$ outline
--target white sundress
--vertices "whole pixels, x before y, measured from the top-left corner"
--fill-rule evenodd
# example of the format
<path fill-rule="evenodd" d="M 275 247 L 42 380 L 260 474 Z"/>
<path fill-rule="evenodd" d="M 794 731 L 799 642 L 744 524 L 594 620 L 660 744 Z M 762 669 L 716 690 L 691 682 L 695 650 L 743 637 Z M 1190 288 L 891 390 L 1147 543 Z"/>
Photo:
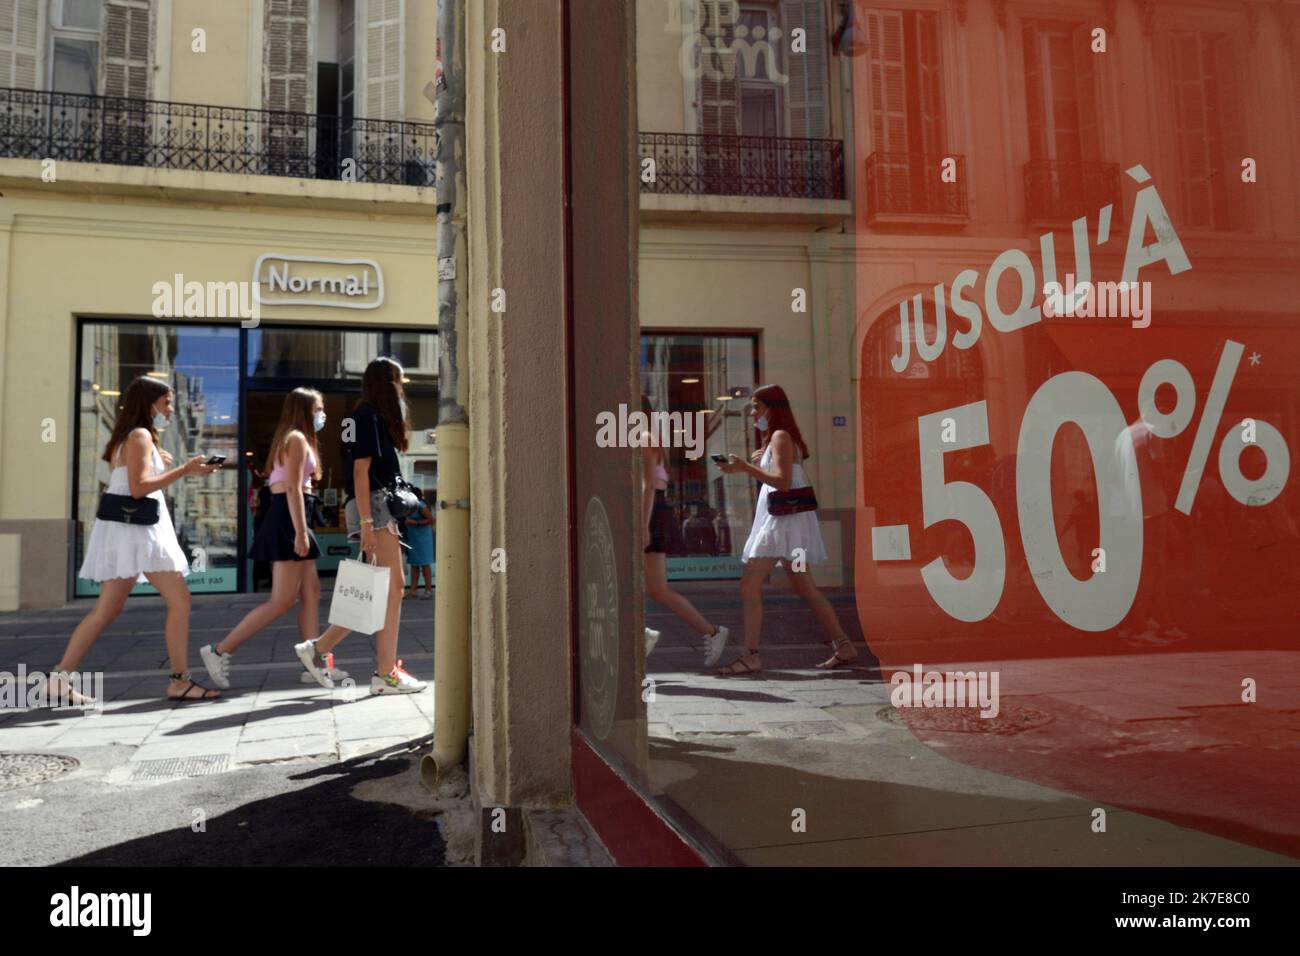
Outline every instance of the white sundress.
<path fill-rule="evenodd" d="M 759 496 L 752 527 L 742 553 L 742 560 L 747 561 L 753 558 L 772 558 L 791 559 L 796 548 L 803 548 L 803 560 L 808 563 L 827 561 L 828 557 L 821 533 L 816 510 L 787 515 L 776 516 L 768 514 L 767 503 L 772 486 L 764 483 Z M 807 487 L 808 483 L 801 464 L 797 463 L 793 466 L 791 488 Z M 765 471 L 771 466 L 772 451 L 769 445 L 758 466 Z"/>
<path fill-rule="evenodd" d="M 98 582 L 121 578 L 136 578 L 139 583 L 145 583 L 144 572 L 178 572 L 188 576 L 190 568 L 185 555 L 179 544 L 163 493 L 160 489 L 147 496 L 159 500 L 159 519 L 154 525 L 139 525 L 95 519 L 86 547 L 84 560 L 78 575 L 83 579 Z M 107 493 L 130 495 L 126 466 L 120 465 L 111 471 Z M 164 464 L 155 446 L 152 450 L 152 477 L 164 471 Z"/>

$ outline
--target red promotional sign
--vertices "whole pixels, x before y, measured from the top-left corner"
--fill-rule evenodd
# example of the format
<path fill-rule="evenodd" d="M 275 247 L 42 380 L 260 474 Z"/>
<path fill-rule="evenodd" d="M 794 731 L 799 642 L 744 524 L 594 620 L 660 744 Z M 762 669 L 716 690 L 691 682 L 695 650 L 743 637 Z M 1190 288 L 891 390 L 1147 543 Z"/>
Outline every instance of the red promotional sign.
<path fill-rule="evenodd" d="M 857 284 L 858 445 L 856 591 L 861 627 L 893 686 L 895 704 L 914 734 L 952 758 L 1289 855 L 1300 855 L 1300 752 L 1295 744 L 1300 714 L 1300 489 L 1291 471 L 1300 443 L 1300 337 L 1295 255 L 1257 235 L 1248 249 L 1179 220 L 1199 213 L 1188 179 L 1159 182 L 1151 156 L 1121 164 L 1113 193 L 1075 209 L 1054 224 L 979 243 L 951 238 L 969 226 L 967 164 L 945 155 L 893 154 L 878 147 L 891 134 L 870 91 L 886 83 L 879 56 L 866 46 L 856 64 L 858 147 L 867 165 Z M 872 256 L 891 232 L 911 250 L 914 278 L 887 292 Z M 1253 161 L 1214 186 L 1224 207 L 1260 208 Z"/>

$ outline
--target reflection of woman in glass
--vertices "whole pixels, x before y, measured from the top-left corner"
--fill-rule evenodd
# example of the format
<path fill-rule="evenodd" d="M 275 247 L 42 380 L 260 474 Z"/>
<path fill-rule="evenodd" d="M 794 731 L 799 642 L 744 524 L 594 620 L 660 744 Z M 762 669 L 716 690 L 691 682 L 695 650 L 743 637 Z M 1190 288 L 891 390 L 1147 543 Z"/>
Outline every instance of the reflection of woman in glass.
<path fill-rule="evenodd" d="M 362 376 L 362 397 L 345 423 L 344 446 L 352 466 L 345 471 L 346 491 L 345 517 L 350 538 L 359 538 L 363 554 L 389 569 L 389 590 L 384 627 L 375 634 L 377 667 L 370 684 L 371 694 L 417 693 L 427 687 L 405 671 L 396 656 L 402 597 L 405 589 L 400 540 L 396 521 L 388 510 L 385 488 L 401 475 L 398 451 L 408 450 L 410 426 L 402 384 L 403 368 L 391 358 L 380 357 L 370 362 Z M 324 687 L 333 687 L 333 680 L 317 665 L 321 654 L 328 653 L 351 632 L 334 624 L 319 639 L 295 644 L 295 651 L 310 674 Z"/>
<path fill-rule="evenodd" d="M 705 639 L 705 666 L 713 666 L 721 656 L 729 633 L 727 628 L 714 626 L 683 596 L 669 588 L 666 575 L 666 559 L 674 519 L 673 510 L 667 499 L 668 474 L 662 449 L 651 442 L 652 434 L 642 431 L 639 440 L 643 453 L 643 521 L 647 527 L 648 543 L 644 550 L 644 571 L 647 596 L 666 606 Z M 652 650 L 661 633 L 648 628 L 645 633 L 647 655 Z M 642 410 L 652 423 L 653 407 L 646 396 L 642 396 Z"/>
<path fill-rule="evenodd" d="M 434 516 L 428 503 L 424 500 L 423 493 L 420 507 L 418 511 L 405 519 L 406 539 L 410 548 L 407 558 L 411 575 L 409 592 L 404 596 L 412 598 L 416 597 L 418 581 L 422 572 L 425 580 L 425 588 L 421 597 L 425 599 L 432 598 L 434 549 Z"/>
<path fill-rule="evenodd" d="M 165 637 L 172 670 L 166 696 L 173 700 L 209 700 L 221 695 L 192 681 L 188 673 L 188 628 L 191 597 L 185 579 L 190 567 L 178 541 L 162 490 L 184 477 L 211 475 L 220 465 L 206 463 L 202 454 L 171 470 L 172 457 L 161 448 L 158 433 L 172 419 L 174 394 L 168 385 L 148 376 L 137 378 L 127 389 L 103 457 L 112 467 L 107 494 L 156 499 L 159 515 L 155 524 L 136 524 L 96 519 L 90 535 L 79 577 L 102 584 L 96 606 L 74 630 L 64 654 L 48 679 L 53 698 L 74 704 L 94 702 L 70 688 L 67 671 L 75 670 L 89 649 L 120 613 L 135 583 L 147 581 L 161 593 L 167 609 Z"/>
<path fill-rule="evenodd" d="M 217 686 L 228 689 L 231 656 L 249 638 L 284 614 L 298 601 L 298 628 L 302 641 L 318 633 L 321 590 L 315 561 L 321 554 L 311 526 L 317 499 L 312 492 L 321 475 L 319 447 L 316 435 L 325 427 L 326 419 L 322 395 L 314 389 L 298 388 L 286 395 L 266 460 L 270 504 L 258 525 L 248 557 L 271 565 L 272 588 L 268 600 L 251 610 L 220 643 L 200 647 L 200 656 Z M 340 679 L 347 674 L 336 671 L 331 675 Z"/>
<path fill-rule="evenodd" d="M 746 653 L 719 672 L 724 675 L 740 675 L 760 672 L 759 641 L 762 618 L 762 586 L 775 565 L 783 563 L 795 592 L 808 604 L 818 622 L 832 635 L 834 656 L 816 666 L 827 670 L 851 664 L 858 657 L 834 612 L 807 570 L 795 570 L 790 564 L 800 556 L 806 564 L 828 559 L 815 510 L 777 516 L 768 513 L 768 499 L 771 489 L 781 491 L 808 486 L 801 462 L 810 456 L 782 387 L 772 384 L 755 390 L 751 398 L 750 413 L 763 436 L 764 443 L 752 456 L 758 465 L 742 462 L 732 454 L 728 464 L 718 466 L 726 473 L 745 473 L 763 483 L 756 508 L 754 523 L 742 554 L 745 564 L 741 582 Z"/>

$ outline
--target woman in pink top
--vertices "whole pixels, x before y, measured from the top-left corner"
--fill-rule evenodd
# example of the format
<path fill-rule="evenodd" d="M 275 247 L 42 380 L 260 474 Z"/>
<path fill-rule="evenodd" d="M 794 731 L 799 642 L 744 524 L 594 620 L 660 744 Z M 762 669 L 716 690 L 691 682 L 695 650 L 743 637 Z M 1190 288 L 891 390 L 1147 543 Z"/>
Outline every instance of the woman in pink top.
<path fill-rule="evenodd" d="M 272 562 L 272 589 L 268 600 L 250 611 L 221 642 L 200 648 L 200 654 L 216 686 L 228 689 L 231 655 L 246 641 L 298 603 L 298 627 L 303 640 L 318 633 L 320 585 L 315 561 L 321 554 L 309 521 L 315 505 L 314 482 L 320 478 L 318 435 L 326 423 L 322 395 L 311 388 L 296 388 L 285 397 L 280 418 L 267 456 L 268 483 L 271 493 L 271 506 L 258 528 L 248 556 L 254 560 Z"/>

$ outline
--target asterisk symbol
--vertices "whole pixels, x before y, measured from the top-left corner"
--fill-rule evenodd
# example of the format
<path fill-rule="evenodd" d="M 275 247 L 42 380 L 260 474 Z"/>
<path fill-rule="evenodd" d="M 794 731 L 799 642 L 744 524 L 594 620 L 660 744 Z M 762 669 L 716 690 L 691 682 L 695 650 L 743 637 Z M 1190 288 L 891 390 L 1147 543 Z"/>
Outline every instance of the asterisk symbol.
<path fill-rule="evenodd" d="M 1259 365 L 1261 357 L 1260 353 L 1254 352 L 1249 356 L 1249 360 L 1252 366 L 1255 366 Z"/>

